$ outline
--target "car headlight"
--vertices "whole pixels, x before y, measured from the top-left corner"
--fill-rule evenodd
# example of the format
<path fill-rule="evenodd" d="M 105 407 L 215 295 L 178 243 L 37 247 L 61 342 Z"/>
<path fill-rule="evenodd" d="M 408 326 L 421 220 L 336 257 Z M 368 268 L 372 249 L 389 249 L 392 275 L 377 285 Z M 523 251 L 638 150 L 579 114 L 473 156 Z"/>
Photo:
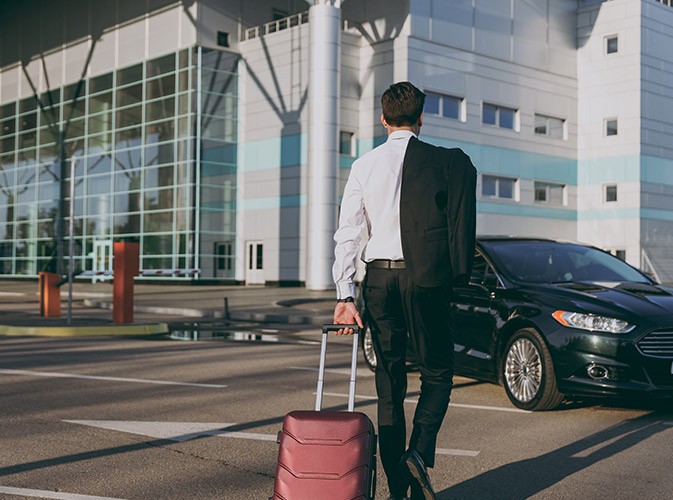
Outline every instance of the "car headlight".
<path fill-rule="evenodd" d="M 620 319 L 590 314 L 558 310 L 551 314 L 555 320 L 563 326 L 598 332 L 605 332 L 617 334 L 627 333 L 634 329 L 635 325 Z"/>

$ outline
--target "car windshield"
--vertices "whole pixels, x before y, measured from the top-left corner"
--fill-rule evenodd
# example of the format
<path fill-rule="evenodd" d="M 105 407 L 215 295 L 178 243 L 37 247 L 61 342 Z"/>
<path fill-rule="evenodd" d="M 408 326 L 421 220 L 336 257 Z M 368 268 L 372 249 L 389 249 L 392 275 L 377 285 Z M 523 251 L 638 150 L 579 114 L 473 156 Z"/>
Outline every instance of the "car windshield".
<path fill-rule="evenodd" d="M 575 244 L 541 241 L 509 241 L 486 241 L 481 243 L 496 263 L 496 267 L 507 276 L 523 282 L 542 283 L 577 282 L 634 282 L 649 283 L 648 278 L 621 260 L 605 252 L 586 246 Z"/>

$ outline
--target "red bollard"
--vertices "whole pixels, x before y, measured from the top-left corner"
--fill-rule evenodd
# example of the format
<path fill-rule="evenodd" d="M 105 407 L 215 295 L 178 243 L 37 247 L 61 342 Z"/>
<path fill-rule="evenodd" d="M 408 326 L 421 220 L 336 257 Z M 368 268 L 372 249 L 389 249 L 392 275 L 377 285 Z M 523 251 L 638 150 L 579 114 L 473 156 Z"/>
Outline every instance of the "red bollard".
<path fill-rule="evenodd" d="M 61 279 L 60 275 L 48 272 L 38 272 L 38 279 L 39 312 L 42 317 L 61 317 L 61 308 L 60 289 L 58 285 Z"/>
<path fill-rule="evenodd" d="M 113 270 L 114 274 L 113 289 L 113 322 L 118 323 L 133 323 L 134 291 L 134 277 L 139 274 L 139 243 L 133 242 L 115 242 L 113 246 Z"/>

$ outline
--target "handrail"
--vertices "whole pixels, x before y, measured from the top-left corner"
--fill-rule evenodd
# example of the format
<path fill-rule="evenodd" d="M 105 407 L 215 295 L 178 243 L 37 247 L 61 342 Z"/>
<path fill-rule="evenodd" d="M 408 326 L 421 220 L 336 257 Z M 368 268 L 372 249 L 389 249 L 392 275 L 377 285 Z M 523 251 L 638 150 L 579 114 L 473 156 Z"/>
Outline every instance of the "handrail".
<path fill-rule="evenodd" d="M 241 38 L 241 42 L 260 37 L 269 34 L 285 30 L 297 26 L 308 23 L 308 11 L 303 12 L 257 26 L 243 30 Z"/>

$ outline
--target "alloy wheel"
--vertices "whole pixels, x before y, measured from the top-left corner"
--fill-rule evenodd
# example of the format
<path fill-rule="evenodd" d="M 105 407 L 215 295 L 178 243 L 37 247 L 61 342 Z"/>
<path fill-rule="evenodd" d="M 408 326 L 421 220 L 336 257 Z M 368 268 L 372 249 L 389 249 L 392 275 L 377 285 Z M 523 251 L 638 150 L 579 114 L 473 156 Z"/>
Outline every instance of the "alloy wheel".
<path fill-rule="evenodd" d="M 531 340 L 524 338 L 518 338 L 510 347 L 507 353 L 505 371 L 504 370 L 505 380 L 510 392 L 515 398 L 523 403 L 530 402 L 538 393 L 542 383 L 543 369 L 540 354 L 538 350 Z"/>

